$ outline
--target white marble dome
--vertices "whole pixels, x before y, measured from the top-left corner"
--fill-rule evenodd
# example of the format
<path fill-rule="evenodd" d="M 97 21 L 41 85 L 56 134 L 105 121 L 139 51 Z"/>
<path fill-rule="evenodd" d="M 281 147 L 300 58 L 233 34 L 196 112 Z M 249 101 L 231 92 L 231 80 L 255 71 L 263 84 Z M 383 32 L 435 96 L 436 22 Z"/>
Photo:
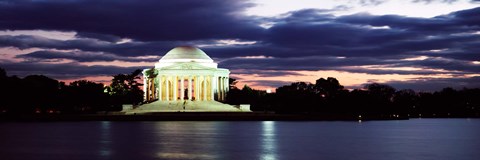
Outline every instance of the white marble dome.
<path fill-rule="evenodd" d="M 160 60 L 160 62 L 213 62 L 213 60 L 204 52 L 200 49 L 192 46 L 181 46 L 172 49 L 163 56 Z"/>
<path fill-rule="evenodd" d="M 196 64 L 204 66 L 211 68 L 217 68 L 217 63 L 214 62 L 205 52 L 198 48 L 191 46 L 181 46 L 172 49 L 165 54 L 159 61 L 159 63 L 156 63 L 156 68 L 161 68 L 181 63 L 187 63 Z"/>

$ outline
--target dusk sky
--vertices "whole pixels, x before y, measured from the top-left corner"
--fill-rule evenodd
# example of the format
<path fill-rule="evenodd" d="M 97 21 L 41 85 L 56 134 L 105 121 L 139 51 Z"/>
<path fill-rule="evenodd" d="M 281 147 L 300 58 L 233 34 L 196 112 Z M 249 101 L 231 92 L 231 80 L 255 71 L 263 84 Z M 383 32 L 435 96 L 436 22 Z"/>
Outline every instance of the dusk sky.
<path fill-rule="evenodd" d="M 420 91 L 435 91 L 445 87 L 468 88 L 480 87 L 480 1 L 476 0 L 265 0 L 239 1 L 213 0 L 20 0 L 0 0 L 0 67 L 6 69 L 9 76 L 16 75 L 20 77 L 35 74 L 41 74 L 67 82 L 82 79 L 108 83 L 115 74 L 132 72 L 136 69 L 151 68 L 166 52 L 177 46 L 193 45 L 203 50 L 218 63 L 219 67 L 230 69 L 232 77 L 239 81 L 239 87 L 245 83 L 257 89 L 271 89 L 297 81 L 314 82 L 319 78 L 335 77 L 347 88 L 360 88 L 367 83 L 386 83 L 398 89 L 410 88 Z"/>

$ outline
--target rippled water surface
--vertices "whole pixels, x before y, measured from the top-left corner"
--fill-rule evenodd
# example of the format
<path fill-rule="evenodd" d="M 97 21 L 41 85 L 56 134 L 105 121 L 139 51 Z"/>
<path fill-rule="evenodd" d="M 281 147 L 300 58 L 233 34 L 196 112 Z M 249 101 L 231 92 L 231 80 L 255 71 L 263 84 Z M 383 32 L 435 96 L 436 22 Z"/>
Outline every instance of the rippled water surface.
<path fill-rule="evenodd" d="M 401 121 L 335 122 L 274 122 L 270 121 L 238 122 L 88 122 L 33 122 L 29 123 L 11 122 L 0 123 L 0 159 L 102 159 L 262 159 L 355 159 L 380 159 L 384 160 L 397 159 L 409 159 L 454 160 L 469 159 L 476 160 L 480 159 L 480 119 L 413 119 Z"/>

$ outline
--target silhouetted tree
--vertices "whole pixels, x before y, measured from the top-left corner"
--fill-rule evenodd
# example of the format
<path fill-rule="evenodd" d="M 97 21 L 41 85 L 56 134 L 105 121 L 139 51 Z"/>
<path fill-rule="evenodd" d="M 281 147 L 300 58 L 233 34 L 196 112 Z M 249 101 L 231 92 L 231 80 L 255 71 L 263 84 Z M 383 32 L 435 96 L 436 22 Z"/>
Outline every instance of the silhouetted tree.
<path fill-rule="evenodd" d="M 244 86 L 240 91 L 238 88 L 234 87 L 234 88 L 229 90 L 226 103 L 237 105 L 242 104 L 249 104 L 256 103 L 260 98 L 266 94 L 266 92 L 264 91 L 256 90 L 246 85 L 244 85 Z"/>
<path fill-rule="evenodd" d="M 140 86 L 144 84 L 142 84 L 137 81 L 141 79 L 140 75 L 141 71 L 140 69 L 136 70 L 130 74 L 118 74 L 114 76 L 113 77 L 111 85 L 110 83 L 109 92 L 110 94 L 113 98 L 113 103 L 116 103 L 116 105 L 127 104 L 134 104 L 134 105 L 138 104 L 143 101 L 143 92 L 140 88 Z"/>
<path fill-rule="evenodd" d="M 404 89 L 396 92 L 395 93 L 393 99 L 395 112 L 402 114 L 418 114 L 418 110 L 417 110 L 416 106 L 418 106 L 418 96 L 413 89 Z"/>
<path fill-rule="evenodd" d="M 236 89 L 237 88 L 236 85 L 238 81 L 237 80 L 233 78 L 229 78 L 229 89 Z"/>
<path fill-rule="evenodd" d="M 25 108 L 23 103 L 25 103 L 25 87 L 23 84 L 22 80 L 16 76 L 8 77 L 6 71 L 0 67 L 0 113 L 7 112 L 17 112 L 15 113 L 23 112 L 27 112 L 21 110 Z M 31 110 L 29 110 L 29 112 L 34 112 Z"/>
<path fill-rule="evenodd" d="M 69 113 L 88 112 L 93 112 L 103 110 L 109 110 L 108 94 L 104 92 L 104 85 L 100 83 L 97 83 L 85 80 L 79 80 L 71 83 L 67 86 L 61 87 L 62 98 L 63 100 L 62 106 L 62 110 Z"/>
<path fill-rule="evenodd" d="M 369 96 L 368 98 L 370 103 L 367 107 L 367 111 L 370 113 L 378 114 L 382 113 L 386 113 L 390 111 L 392 111 L 393 107 L 392 106 L 393 98 L 394 92 L 395 94 L 396 89 L 388 85 L 376 83 L 371 83 L 373 84 L 368 84 L 364 87 L 368 92 Z"/>
<path fill-rule="evenodd" d="M 273 102 L 273 107 L 276 112 L 283 113 L 288 113 L 286 112 L 295 113 L 306 113 L 311 112 L 317 109 L 322 104 L 316 103 L 318 99 L 314 90 L 314 85 L 310 83 L 300 82 L 295 82 L 290 85 L 277 88 L 276 91 L 275 102 Z"/>
<path fill-rule="evenodd" d="M 368 93 L 368 91 L 359 89 L 355 89 L 349 93 L 348 99 L 344 100 L 346 101 L 346 105 L 351 112 L 355 114 L 366 115 L 364 114 L 368 114 L 372 111 L 370 111 L 371 99 Z"/>
<path fill-rule="evenodd" d="M 317 80 L 314 86 L 315 92 L 323 97 L 327 97 L 334 96 L 339 92 L 343 90 L 344 88 L 339 82 L 336 78 L 330 77 L 326 78 L 328 79 L 321 78 Z"/>
<path fill-rule="evenodd" d="M 381 98 L 388 99 L 386 100 L 391 101 L 392 96 L 393 98 L 393 94 L 394 94 L 396 89 L 388 85 L 376 83 L 371 83 L 373 84 L 366 84 L 364 88 L 368 90 L 371 95 L 378 96 Z"/>
<path fill-rule="evenodd" d="M 2 68 L 0 68 L 0 79 L 4 79 L 8 77 L 7 76 L 6 71 Z"/>
<path fill-rule="evenodd" d="M 473 116 L 479 117 L 480 115 L 480 88 L 469 89 L 467 88 L 463 88 L 460 92 L 462 98 L 462 102 L 461 103 L 463 107 L 462 107 L 466 113 L 464 115 L 470 116 L 474 117 Z"/>
<path fill-rule="evenodd" d="M 26 87 L 24 91 L 25 98 L 27 106 L 25 107 L 39 109 L 43 111 L 47 111 L 48 109 L 52 109 L 56 108 L 58 104 L 57 102 L 59 90 L 59 83 L 58 81 L 42 75 L 31 75 L 24 78 L 23 80 Z"/>
<path fill-rule="evenodd" d="M 332 77 L 328 77 L 327 79 L 321 78 L 317 80 L 314 86 L 315 93 L 318 95 L 321 106 L 316 108 L 316 112 L 341 112 L 341 110 L 345 110 L 344 105 L 344 101 L 339 98 L 341 98 L 346 95 L 345 93 L 347 92 L 337 79 Z"/>
<path fill-rule="evenodd" d="M 145 90 L 147 96 L 146 97 L 146 101 L 149 102 L 154 100 L 156 96 L 157 92 L 156 94 L 155 78 L 156 78 L 158 74 L 158 70 L 154 69 L 156 68 L 152 68 L 145 71 L 145 72 L 147 79 L 148 83 L 144 85 L 148 85 L 146 88 L 146 92 Z M 183 96 L 182 99 L 184 98 Z"/>

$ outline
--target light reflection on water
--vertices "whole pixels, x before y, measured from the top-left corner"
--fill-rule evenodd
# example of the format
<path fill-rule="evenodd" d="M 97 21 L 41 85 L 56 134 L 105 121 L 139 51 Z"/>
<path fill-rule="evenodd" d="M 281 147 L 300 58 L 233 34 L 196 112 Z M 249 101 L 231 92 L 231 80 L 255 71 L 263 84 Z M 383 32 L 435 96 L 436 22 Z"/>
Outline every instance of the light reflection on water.
<path fill-rule="evenodd" d="M 111 133 L 111 126 L 110 128 L 111 122 L 107 121 L 103 121 L 101 122 L 100 141 L 101 146 L 100 144 L 99 154 L 102 156 L 107 157 L 111 155 L 111 140 L 111 136 L 110 131 Z"/>
<path fill-rule="evenodd" d="M 275 132 L 275 122 L 273 121 L 265 121 L 263 122 L 262 123 L 262 146 L 261 159 L 264 160 L 273 160 L 277 159 L 277 154 L 276 156 L 277 150 Z"/>
<path fill-rule="evenodd" d="M 365 121 L 361 123 L 355 122 L 280 122 L 269 121 L 257 122 L 126 122 L 79 122 L 23 123 L 5 122 L 0 124 L 0 159 L 74 159 L 206 159 L 260 159 L 264 160 L 279 159 L 405 159 L 435 160 L 450 159 L 479 159 L 480 155 L 480 119 L 415 119 L 406 121 Z"/>
<path fill-rule="evenodd" d="M 214 151 L 219 144 L 217 143 L 215 138 L 212 138 L 223 123 L 207 123 L 185 122 L 177 122 L 171 123 L 165 122 L 167 123 L 154 123 L 155 127 L 155 132 L 156 139 L 160 140 L 154 143 L 157 144 L 157 149 L 156 157 L 162 159 L 216 159 L 219 157 L 215 154 L 212 154 L 207 151 Z"/>

